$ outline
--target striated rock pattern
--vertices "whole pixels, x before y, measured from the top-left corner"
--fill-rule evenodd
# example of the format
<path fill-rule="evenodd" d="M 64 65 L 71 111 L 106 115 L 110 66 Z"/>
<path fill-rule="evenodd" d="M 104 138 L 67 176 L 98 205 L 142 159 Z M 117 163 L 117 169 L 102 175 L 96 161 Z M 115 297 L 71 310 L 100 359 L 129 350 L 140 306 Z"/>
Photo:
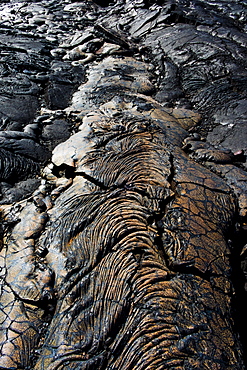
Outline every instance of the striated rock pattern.
<path fill-rule="evenodd" d="M 0 2 L 0 13 L 0 129 L 1 226 L 0 231 L 0 369 L 59 370 L 141 370 L 244 369 L 246 365 L 246 261 L 247 180 L 245 151 L 246 97 L 246 4 L 235 1 L 127 1 L 23 1 Z M 201 134 L 209 136 L 207 142 Z"/>

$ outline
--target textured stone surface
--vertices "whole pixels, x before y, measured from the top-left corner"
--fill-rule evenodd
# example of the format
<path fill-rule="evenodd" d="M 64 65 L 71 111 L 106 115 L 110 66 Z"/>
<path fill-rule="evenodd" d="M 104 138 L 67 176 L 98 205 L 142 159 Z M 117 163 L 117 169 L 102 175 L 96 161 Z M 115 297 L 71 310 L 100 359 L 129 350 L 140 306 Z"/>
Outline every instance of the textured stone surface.
<path fill-rule="evenodd" d="M 247 363 L 246 308 L 247 245 L 246 104 L 246 10 L 246 3 L 232 0 L 194 1 L 179 0 L 157 1 L 142 0 L 88 1 L 13 1 L 0 3 L 0 208 L 1 216 L 0 239 L 0 369 L 36 370 L 75 369 L 129 370 L 154 369 L 244 369 Z"/>

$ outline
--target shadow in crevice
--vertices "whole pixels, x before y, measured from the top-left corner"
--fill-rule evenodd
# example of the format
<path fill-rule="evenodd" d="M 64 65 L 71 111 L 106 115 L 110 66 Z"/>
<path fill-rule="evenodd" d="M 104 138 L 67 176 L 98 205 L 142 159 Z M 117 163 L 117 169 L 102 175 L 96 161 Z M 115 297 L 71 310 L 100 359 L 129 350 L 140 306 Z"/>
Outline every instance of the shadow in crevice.
<path fill-rule="evenodd" d="M 102 7 L 107 7 L 113 2 L 110 0 L 94 0 L 94 3 Z"/>

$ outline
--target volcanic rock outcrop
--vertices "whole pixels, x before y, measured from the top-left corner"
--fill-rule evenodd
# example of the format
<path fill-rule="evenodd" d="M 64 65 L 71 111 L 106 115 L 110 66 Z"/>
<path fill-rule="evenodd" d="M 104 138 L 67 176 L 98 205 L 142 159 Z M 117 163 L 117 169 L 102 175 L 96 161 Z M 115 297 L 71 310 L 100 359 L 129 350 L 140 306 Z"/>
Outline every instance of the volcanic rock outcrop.
<path fill-rule="evenodd" d="M 233 1 L 128 1 L 17 1 L 0 3 L 0 87 L 0 115 L 1 241 L 0 264 L 1 287 L 0 304 L 0 369 L 65 370 L 218 369 L 244 369 L 246 362 L 245 276 L 247 272 L 246 255 L 247 184 L 246 165 L 246 5 Z"/>

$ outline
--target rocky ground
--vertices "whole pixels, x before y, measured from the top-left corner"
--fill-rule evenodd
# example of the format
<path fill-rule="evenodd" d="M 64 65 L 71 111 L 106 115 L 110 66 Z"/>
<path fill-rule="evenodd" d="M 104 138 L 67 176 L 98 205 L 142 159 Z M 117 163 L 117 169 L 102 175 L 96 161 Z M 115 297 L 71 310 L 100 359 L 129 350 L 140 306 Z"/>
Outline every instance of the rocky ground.
<path fill-rule="evenodd" d="M 34 275 L 43 275 L 39 280 L 43 296 L 48 297 L 49 311 L 40 304 L 35 304 L 36 313 L 28 311 L 42 335 L 36 335 L 26 360 L 17 359 L 13 362 L 0 363 L 2 369 L 32 368 L 45 369 L 49 367 L 38 358 L 40 353 L 48 357 L 48 344 L 42 352 L 46 326 L 50 324 L 56 306 L 63 307 L 57 291 L 55 299 L 51 290 L 54 271 L 65 268 L 62 261 L 56 263 L 52 243 L 46 261 L 46 241 L 51 235 L 63 245 L 71 242 L 56 234 L 57 222 L 60 217 L 66 221 L 61 227 L 65 229 L 73 222 L 63 210 L 76 208 L 65 196 L 74 198 L 80 191 L 87 193 L 95 185 L 107 189 L 120 186 L 117 179 L 106 180 L 98 166 L 96 176 L 94 167 L 83 162 L 84 154 L 92 149 L 88 142 L 98 134 L 97 145 L 124 130 L 121 115 L 128 114 L 138 120 L 138 114 L 158 122 L 159 128 L 169 121 L 177 120 L 187 132 L 179 130 L 169 122 L 168 147 L 176 145 L 205 168 L 205 178 L 211 179 L 212 184 L 203 179 L 206 188 L 216 192 L 228 192 L 233 198 L 221 202 L 226 214 L 234 214 L 230 222 L 227 215 L 222 218 L 212 207 L 218 229 L 224 229 L 226 224 L 233 224 L 225 234 L 225 239 L 232 239 L 230 252 L 222 252 L 230 255 L 232 315 L 234 322 L 232 332 L 240 334 L 245 363 L 247 358 L 246 314 L 247 258 L 247 202 L 246 198 L 247 182 L 247 57 L 247 2 L 235 0 L 190 1 L 184 0 L 152 1 L 144 0 L 84 1 L 0 1 L 0 180 L 2 223 L 1 233 L 3 250 L 7 242 L 9 252 L 1 256 L 3 295 L 12 294 L 12 298 L 4 298 L 4 304 L 15 301 L 29 306 L 40 299 L 37 289 L 26 288 L 32 293 L 19 293 L 22 277 L 15 280 L 22 273 L 17 268 L 20 259 L 36 260 L 35 274 L 32 269 L 32 284 L 37 285 Z M 84 369 L 127 369 L 127 364 L 110 361 L 106 367 L 105 362 L 99 358 L 90 364 L 88 359 Z M 173 180 L 183 184 L 192 182 L 202 186 L 200 169 L 192 166 L 186 182 L 177 173 Z M 189 369 L 209 369 L 211 363 L 166 363 L 167 368 Z M 115 357 L 122 349 L 107 338 Z M 203 264 L 195 258 L 200 279 L 205 272 Z M 216 369 L 238 368 L 232 361 L 232 367 L 220 364 Z M 161 168 L 168 160 L 155 157 Z M 188 165 L 179 158 L 176 169 Z M 114 127 L 106 119 L 120 119 Z M 11 357 L 9 347 L 5 355 L 3 343 L 2 356 Z M 57 286 L 64 280 L 64 274 L 59 275 Z M 165 223 L 163 213 L 156 226 L 163 221 L 163 232 Z M 222 248 L 216 237 L 215 248 Z M 73 271 L 72 261 L 65 267 Z M 236 204 L 235 211 L 228 205 L 232 202 Z M 170 269 L 177 273 L 176 267 L 168 264 Z M 60 363 L 48 369 L 62 368 Z M 170 182 L 171 173 L 162 183 Z M 51 211 L 57 198 L 56 211 Z M 88 127 L 96 127 L 93 135 Z M 81 142 L 84 146 L 84 152 L 80 154 Z M 215 176 L 219 176 L 223 182 L 219 184 Z M 15 272 L 7 274 L 7 266 Z M 90 210 L 83 217 L 90 219 Z M 238 359 L 239 369 L 245 366 Z M 85 185 L 84 181 L 91 181 L 93 185 Z M 168 195 L 162 194 L 163 199 L 170 199 Z M 17 315 L 10 323 L 18 322 Z M 27 277 L 31 274 L 27 263 Z M 216 266 L 212 274 L 219 274 Z M 83 184 L 78 180 L 84 174 Z M 224 190 L 223 181 L 230 190 Z M 165 254 L 170 258 L 168 246 Z M 223 285 L 215 284 L 220 291 Z M 44 310 L 47 318 L 43 323 Z M 21 344 L 13 342 L 16 348 Z M 75 227 L 72 238 L 77 232 Z M 160 369 L 166 368 L 160 363 Z"/>

